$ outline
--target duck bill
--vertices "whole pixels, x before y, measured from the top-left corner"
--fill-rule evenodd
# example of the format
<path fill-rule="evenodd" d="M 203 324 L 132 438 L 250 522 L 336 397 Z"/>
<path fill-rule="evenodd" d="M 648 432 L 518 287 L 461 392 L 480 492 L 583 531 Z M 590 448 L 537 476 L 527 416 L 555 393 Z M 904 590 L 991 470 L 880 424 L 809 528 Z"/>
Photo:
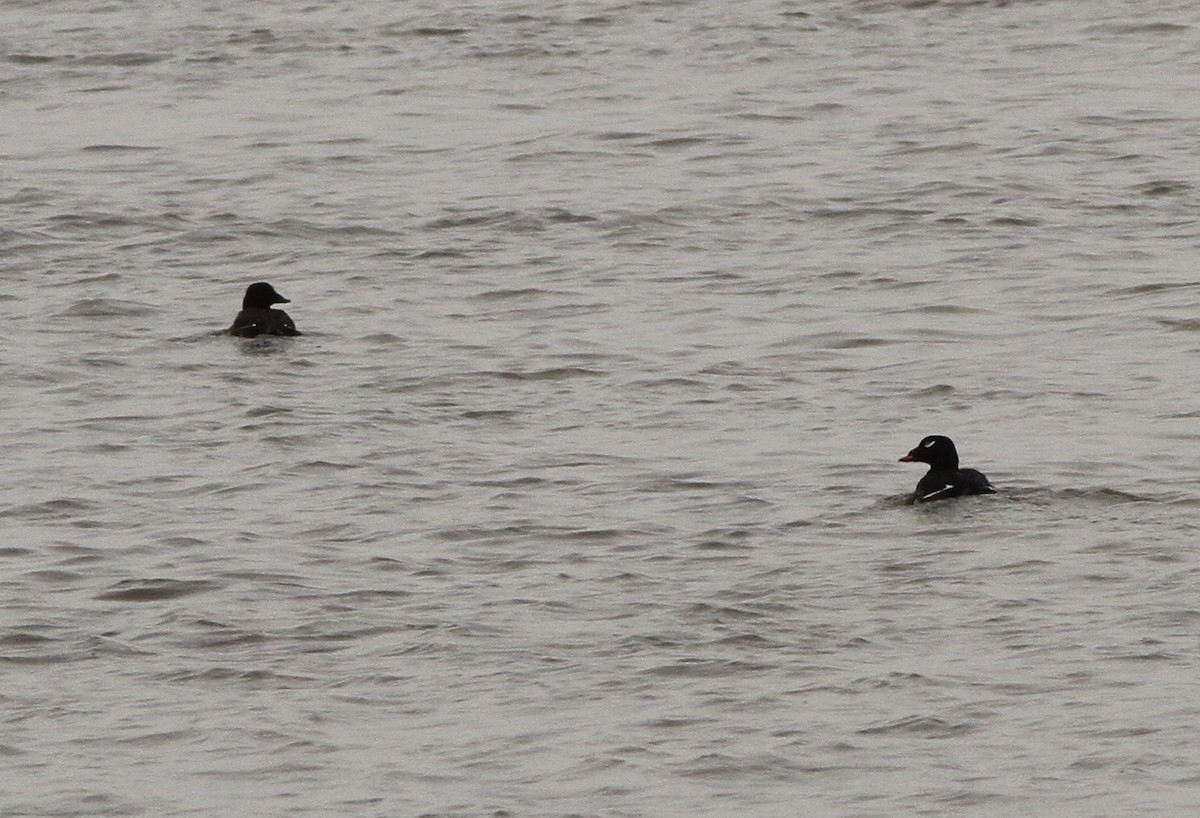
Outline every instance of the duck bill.
<path fill-rule="evenodd" d="M 915 460 L 911 451 L 905 455 L 900 458 L 898 462 L 914 462 Z"/>

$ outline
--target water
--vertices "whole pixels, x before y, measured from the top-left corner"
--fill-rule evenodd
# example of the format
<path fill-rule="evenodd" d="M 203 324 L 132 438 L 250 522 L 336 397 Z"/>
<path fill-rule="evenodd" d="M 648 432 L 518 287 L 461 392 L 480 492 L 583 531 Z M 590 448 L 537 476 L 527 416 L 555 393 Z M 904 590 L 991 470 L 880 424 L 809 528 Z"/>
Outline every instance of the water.
<path fill-rule="evenodd" d="M 693 2 L 192 4 L 25 2 L 0 7 L 0 311 L 3 738 L 0 815 L 532 816 L 1186 814 L 1200 806 L 1195 698 L 1200 655 L 1196 364 L 1200 341 L 1195 135 L 1200 127 L 1195 7 L 1142 2 Z M 928 433 L 948 433 L 1002 493 L 925 507 L 903 505 L 921 470 L 895 460 Z M 220 335 L 252 280 L 273 282 L 304 337 L 242 340 Z"/>

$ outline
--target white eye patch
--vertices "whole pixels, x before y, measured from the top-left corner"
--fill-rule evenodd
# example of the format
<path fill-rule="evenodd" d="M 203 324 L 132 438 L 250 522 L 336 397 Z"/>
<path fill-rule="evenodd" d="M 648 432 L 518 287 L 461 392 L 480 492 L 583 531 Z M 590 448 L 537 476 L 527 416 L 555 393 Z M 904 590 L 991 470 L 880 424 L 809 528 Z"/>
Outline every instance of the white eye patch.
<path fill-rule="evenodd" d="M 923 448 L 929 448 L 933 446 L 934 445 L 936 441 L 931 439 L 932 440 L 930 440 L 923 444 Z"/>

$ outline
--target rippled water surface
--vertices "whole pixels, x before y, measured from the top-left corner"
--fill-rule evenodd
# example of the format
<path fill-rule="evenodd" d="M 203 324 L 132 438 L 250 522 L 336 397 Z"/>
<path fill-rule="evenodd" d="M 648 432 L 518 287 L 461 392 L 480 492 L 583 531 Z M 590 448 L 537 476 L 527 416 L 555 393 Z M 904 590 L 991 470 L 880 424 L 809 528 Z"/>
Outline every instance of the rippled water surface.
<path fill-rule="evenodd" d="M 191 815 L 385 816 L 1188 815 L 1200 807 L 1200 563 L 1199 190 L 1200 12 L 1193 4 L 1136 2 L 726 2 L 94 3 L 38 0 L 0 5 L 0 488 L 1 814 L 6 816 Z M 1000 494 L 915 507 L 904 504 L 922 469 L 895 460 L 930 432 L 953 436 L 966 464 L 986 470 Z M 304 336 L 246 340 L 220 335 L 253 280 L 274 283 Z"/>

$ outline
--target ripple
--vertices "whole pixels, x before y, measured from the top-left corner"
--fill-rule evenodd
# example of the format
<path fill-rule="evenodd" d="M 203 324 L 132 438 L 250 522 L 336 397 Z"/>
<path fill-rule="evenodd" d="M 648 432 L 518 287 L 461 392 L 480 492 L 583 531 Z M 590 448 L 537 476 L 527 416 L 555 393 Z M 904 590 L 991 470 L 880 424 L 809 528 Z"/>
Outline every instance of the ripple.
<path fill-rule="evenodd" d="M 174 599 L 214 590 L 221 586 L 213 582 L 201 580 L 180 580 L 163 578 L 123 580 L 112 586 L 108 590 L 96 595 L 96 599 L 106 601 L 150 602 Z"/>

